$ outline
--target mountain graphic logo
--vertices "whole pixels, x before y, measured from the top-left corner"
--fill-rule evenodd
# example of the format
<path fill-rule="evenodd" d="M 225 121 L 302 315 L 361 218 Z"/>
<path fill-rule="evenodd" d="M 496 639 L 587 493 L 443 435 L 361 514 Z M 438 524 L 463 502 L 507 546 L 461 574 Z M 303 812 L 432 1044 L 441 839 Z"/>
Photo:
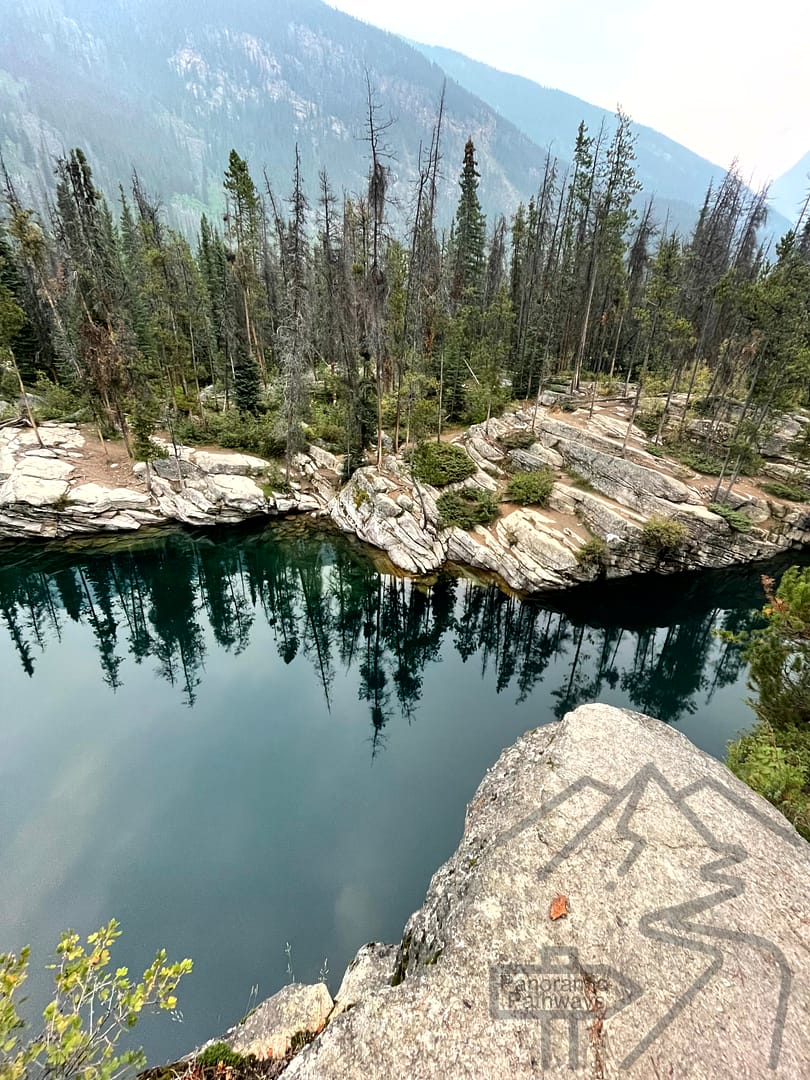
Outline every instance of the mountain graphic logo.
<path fill-rule="evenodd" d="M 769 1040 L 769 1069 L 777 1069 L 791 990 L 792 971 L 782 950 L 771 939 L 748 930 L 730 929 L 719 922 L 717 908 L 745 893 L 745 881 L 732 871 L 750 856 L 742 845 L 719 839 L 688 800 L 706 791 L 720 797 L 791 845 L 802 845 L 798 836 L 788 825 L 782 826 L 723 783 L 708 777 L 676 789 L 653 764 L 646 765 L 620 788 L 584 775 L 503 834 L 495 844 L 499 847 L 524 831 L 532 829 L 568 801 L 590 790 L 603 798 L 602 804 L 539 871 L 540 881 L 548 879 L 602 824 L 617 816 L 616 835 L 631 846 L 616 872 L 618 878 L 628 874 L 649 843 L 633 826 L 633 819 L 646 792 L 658 790 L 686 820 L 705 846 L 706 858 L 698 873 L 703 886 L 700 894 L 684 902 L 649 909 L 639 919 L 638 930 L 644 938 L 690 952 L 700 960 L 701 970 L 621 1060 L 621 1069 L 631 1068 L 680 1015 L 722 971 L 730 944 L 743 945 L 766 957 L 777 979 L 777 1001 L 769 1031 L 762 1032 Z M 593 957 L 583 957 L 575 950 L 544 946 L 539 957 L 526 957 L 524 962 L 494 965 L 490 970 L 490 1011 L 494 1020 L 535 1018 L 541 1025 L 544 1068 L 550 1064 L 551 1021 L 567 1021 L 569 1029 L 569 1062 L 574 1068 L 579 1059 L 579 1030 L 582 1023 L 606 1020 L 644 998 L 645 987 Z"/>

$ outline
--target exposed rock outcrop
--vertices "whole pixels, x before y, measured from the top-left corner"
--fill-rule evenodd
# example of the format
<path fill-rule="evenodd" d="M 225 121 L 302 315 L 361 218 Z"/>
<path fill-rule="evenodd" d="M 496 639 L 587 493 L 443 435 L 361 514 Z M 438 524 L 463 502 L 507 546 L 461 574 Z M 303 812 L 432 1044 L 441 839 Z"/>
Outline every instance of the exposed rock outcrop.
<path fill-rule="evenodd" d="M 643 433 L 595 407 L 592 415 L 576 413 L 565 419 L 541 409 L 519 410 L 471 427 L 457 438 L 477 468 L 464 485 L 499 494 L 505 490 L 510 471 L 551 469 L 556 478 L 547 509 L 502 505 L 501 517 L 492 525 L 467 532 L 442 526 L 437 506 L 440 490 L 415 481 L 405 457 L 388 454 L 380 467 L 363 467 L 341 488 L 342 460 L 315 445 L 293 459 L 294 477 L 282 492 L 277 465 L 252 455 L 163 444 L 169 456 L 135 468 L 131 486 L 105 484 L 83 475 L 85 438 L 75 424 L 42 424 L 40 448 L 34 431 L 0 428 L 0 537 L 55 537 L 136 530 L 144 526 L 178 522 L 199 527 L 298 512 L 327 516 L 342 530 L 385 552 L 392 565 L 409 574 L 432 574 L 450 561 L 495 575 L 510 588 L 524 592 L 564 587 L 596 577 L 728 566 L 767 558 L 796 545 L 810 544 L 810 508 L 769 497 L 746 486 L 725 495 L 727 505 L 747 518 L 752 527 L 744 532 L 708 509 L 715 485 L 678 463 L 647 453 Z M 645 523 L 652 517 L 679 522 L 683 533 L 677 546 L 662 551 L 645 541 Z M 785 439 L 796 426 L 786 425 Z"/>
<path fill-rule="evenodd" d="M 293 982 L 262 1003 L 240 1024 L 227 1033 L 223 1041 L 236 1052 L 244 1056 L 254 1056 L 262 1060 L 283 1058 L 293 1047 L 295 1037 L 313 1035 L 322 1029 L 333 1008 L 334 1003 L 324 983 L 308 985 Z"/>
<path fill-rule="evenodd" d="M 349 969 L 338 997 L 352 1008 L 335 1009 L 325 1030 L 292 1061 L 285 1074 L 292 1080 L 445 1080 L 449 1078 L 688 1077 L 692 1080 L 793 1080 L 806 1074 L 810 1043 L 806 1022 L 810 1001 L 810 909 L 807 898 L 810 848 L 772 807 L 673 729 L 647 717 L 603 705 L 588 705 L 522 737 L 490 769 L 470 804 L 460 847 L 432 879 L 424 905 L 407 923 L 392 974 L 390 950 L 365 946 Z"/>
<path fill-rule="evenodd" d="M 215 452 L 164 444 L 168 457 L 134 466 L 135 488 L 82 480 L 80 473 L 84 460 L 85 439 L 76 424 L 41 424 L 39 430 L 42 448 L 34 431 L 11 427 L 0 430 L 0 538 L 27 536 L 45 539 L 111 532 L 126 532 L 173 522 L 199 526 L 237 523 L 256 517 L 270 517 L 293 512 L 324 512 L 338 485 L 338 477 L 328 471 L 338 463 L 329 453 L 313 447 L 314 455 L 299 455 L 298 467 L 310 490 L 294 482 L 287 493 L 273 490 L 276 466 L 261 458 L 243 453 Z"/>
<path fill-rule="evenodd" d="M 441 528 L 436 503 L 440 490 L 414 482 L 403 460 L 389 455 L 380 470 L 370 467 L 358 471 L 330 505 L 330 516 L 340 528 L 385 551 L 393 564 L 408 573 L 432 573 L 448 560 L 495 574 L 511 588 L 527 592 L 564 587 L 601 575 L 613 577 L 651 571 L 670 573 L 688 569 L 713 568 L 765 559 L 793 545 L 810 542 L 810 511 L 805 507 L 787 507 L 783 502 L 733 492 L 729 503 L 758 527 L 742 533 L 706 507 L 713 495 L 701 478 L 673 462 L 660 461 L 642 448 L 643 433 L 632 428 L 627 447 L 623 448 L 626 425 L 597 413 L 584 425 L 524 409 L 467 429 L 459 438 L 478 470 L 465 484 L 494 492 L 507 481 L 507 466 L 532 471 L 548 467 L 558 473 L 547 510 L 509 507 L 493 526 L 466 531 Z M 676 550 L 662 552 L 644 542 L 644 524 L 651 517 L 675 520 L 683 526 L 683 540 Z M 594 538 L 604 544 L 597 558 L 582 559 L 583 548 Z M 529 445 L 509 451 L 508 438 L 519 433 Z"/>

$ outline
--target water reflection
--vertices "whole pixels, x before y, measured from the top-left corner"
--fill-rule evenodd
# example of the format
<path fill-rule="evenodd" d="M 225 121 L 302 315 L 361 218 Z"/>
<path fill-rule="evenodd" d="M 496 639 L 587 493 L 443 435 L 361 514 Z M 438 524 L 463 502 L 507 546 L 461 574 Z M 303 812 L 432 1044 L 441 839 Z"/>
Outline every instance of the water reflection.
<path fill-rule="evenodd" d="M 315 981 L 327 956 L 334 979 L 368 939 L 396 941 L 435 871 L 457 846 L 467 802 L 500 751 L 527 730 L 594 698 L 652 713 L 675 724 L 706 751 L 722 755 L 727 739 L 751 723 L 740 655 L 710 631 L 748 626 L 761 602 L 759 572 L 626 582 L 525 602 L 463 578 L 442 575 L 431 587 L 378 573 L 362 549 L 334 533 L 287 525 L 277 529 L 178 535 L 62 550 L 24 545 L 0 550 L 0 688 L 0 950 L 30 942 L 42 963 L 64 926 L 88 932 L 114 914 L 125 927 L 122 962 L 142 971 L 156 944 L 195 959 L 195 972 L 183 994 L 184 1023 L 137 1030 L 153 1061 L 175 1057 L 237 1021 L 256 982 L 265 996 L 288 981 L 285 941 L 293 944 L 296 979 Z M 26 987 L 34 1012 L 46 1001 L 48 974 L 41 968 Z"/>
<path fill-rule="evenodd" d="M 237 655 L 246 649 L 258 619 L 270 626 L 277 656 L 286 666 L 301 654 L 310 662 L 328 709 L 336 667 L 359 672 L 359 695 L 369 708 L 374 754 L 384 742 L 385 727 L 395 714 L 410 718 L 420 704 L 426 667 L 439 662 L 442 647 L 450 643 L 463 662 L 479 665 L 481 679 L 492 677 L 499 691 L 521 703 L 544 677 L 551 661 L 565 658 L 565 678 L 549 690 L 555 715 L 618 690 L 634 708 L 676 723 L 722 687 L 739 680 L 743 661 L 735 647 L 717 642 L 715 628 L 738 630 L 752 626 L 759 601 L 758 571 L 669 581 L 619 583 L 583 589 L 550 602 L 524 601 L 466 579 L 443 576 L 431 586 L 380 574 L 360 550 L 333 534 L 290 526 L 217 537 L 179 533 L 145 544 L 67 554 L 46 549 L 15 562 L 8 550 L 0 576 L 0 615 L 24 671 L 33 678 L 44 651 L 59 647 L 66 619 L 91 628 L 103 681 L 115 691 L 122 685 L 121 665 L 127 653 L 138 663 L 153 663 L 159 676 L 178 689 L 188 707 L 194 707 L 212 640 L 218 648 Z"/>

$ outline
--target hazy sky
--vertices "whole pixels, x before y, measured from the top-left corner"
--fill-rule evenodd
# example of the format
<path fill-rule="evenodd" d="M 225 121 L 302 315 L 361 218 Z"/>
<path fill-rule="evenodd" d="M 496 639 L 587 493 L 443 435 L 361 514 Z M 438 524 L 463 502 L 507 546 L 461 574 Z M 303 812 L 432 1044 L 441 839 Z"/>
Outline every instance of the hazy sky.
<path fill-rule="evenodd" d="M 423 42 L 451 47 L 489 64 L 563 90 L 612 110 L 619 104 L 637 121 L 649 124 L 725 168 L 736 155 L 744 172 L 761 181 L 782 174 L 810 149 L 810 67 L 807 50 L 810 39 L 810 2 L 806 0 L 772 0 L 764 5 L 747 0 L 459 0 L 330 0 L 333 6 L 383 28 Z"/>

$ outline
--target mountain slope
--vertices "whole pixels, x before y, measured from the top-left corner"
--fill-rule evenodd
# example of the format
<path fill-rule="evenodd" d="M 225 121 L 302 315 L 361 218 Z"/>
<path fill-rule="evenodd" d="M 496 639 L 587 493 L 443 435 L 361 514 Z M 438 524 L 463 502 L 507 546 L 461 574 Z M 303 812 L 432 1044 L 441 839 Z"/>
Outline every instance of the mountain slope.
<path fill-rule="evenodd" d="M 79 144 L 87 151 L 100 185 L 113 197 L 137 167 L 145 186 L 169 207 L 173 220 L 193 232 L 201 210 L 222 212 L 221 181 L 231 147 L 246 157 L 258 184 L 264 168 L 278 196 L 289 190 L 295 144 L 299 145 L 309 201 L 316 201 L 318 170 L 326 166 L 334 190 L 365 192 L 369 149 L 364 141 L 367 107 L 366 70 L 381 106 L 378 119 L 396 118 L 383 137 L 392 150 L 391 215 L 404 215 L 412 198 L 420 142 L 429 143 L 443 81 L 448 76 L 442 150 L 444 179 L 438 213 L 445 226 L 452 218 L 465 139 L 471 134 L 478 150 L 482 203 L 487 214 L 507 213 L 537 191 L 548 145 L 565 163 L 582 117 L 594 131 L 609 113 L 574 97 L 492 69 L 446 49 L 415 47 L 315 0 L 169 0 L 0 0 L 0 149 L 11 172 L 40 205 L 48 198 L 54 157 Z M 710 179 L 722 170 L 649 128 L 638 127 L 638 165 L 646 196 L 655 192 L 658 216 L 688 232 Z"/>
<path fill-rule="evenodd" d="M 145 182 L 178 212 L 219 204 L 222 174 L 232 146 L 247 158 L 258 182 L 265 166 L 278 194 L 286 194 L 297 140 L 310 196 L 314 201 L 318 170 L 326 165 L 334 188 L 362 191 L 367 183 L 367 146 L 363 141 L 366 111 L 366 66 L 381 106 L 381 122 L 392 112 L 397 121 L 384 136 L 394 152 L 392 195 L 404 203 L 410 196 L 420 141 L 429 141 L 444 76 L 436 66 L 398 38 L 366 25 L 315 0 L 235 0 L 226 6 L 207 0 L 177 0 L 169 4 L 152 0 L 0 0 L 0 147 L 11 169 L 38 189 L 54 155 L 75 144 L 86 148 L 103 186 L 110 192 L 137 167 Z M 482 200 L 489 211 L 510 209 L 538 187 L 543 154 L 523 132 L 452 81 L 447 88 L 444 139 L 445 168 L 452 181 L 460 168 L 464 142 L 471 133 L 479 152 Z M 444 216 L 448 221 L 456 197 L 454 183 L 446 184 Z"/>
<path fill-rule="evenodd" d="M 546 146 L 563 159 L 567 158 L 579 121 L 584 120 L 593 135 L 604 121 L 610 131 L 616 123 L 610 112 L 567 93 L 546 87 L 521 76 L 506 73 L 444 47 L 430 46 L 414 42 L 415 47 L 445 70 L 450 77 L 493 107 L 540 146 Z M 658 219 L 669 216 L 670 222 L 684 231 L 689 230 L 703 201 L 708 184 L 722 177 L 725 170 L 650 127 L 633 123 L 636 134 L 637 174 L 643 185 L 642 200 L 654 193 Z M 771 213 L 769 224 L 778 236 L 786 230 L 790 223 L 777 213 Z"/>
<path fill-rule="evenodd" d="M 774 181 L 771 190 L 772 198 L 777 209 L 791 220 L 795 220 L 810 192 L 810 152 L 807 152 L 793 167 L 780 177 Z"/>

